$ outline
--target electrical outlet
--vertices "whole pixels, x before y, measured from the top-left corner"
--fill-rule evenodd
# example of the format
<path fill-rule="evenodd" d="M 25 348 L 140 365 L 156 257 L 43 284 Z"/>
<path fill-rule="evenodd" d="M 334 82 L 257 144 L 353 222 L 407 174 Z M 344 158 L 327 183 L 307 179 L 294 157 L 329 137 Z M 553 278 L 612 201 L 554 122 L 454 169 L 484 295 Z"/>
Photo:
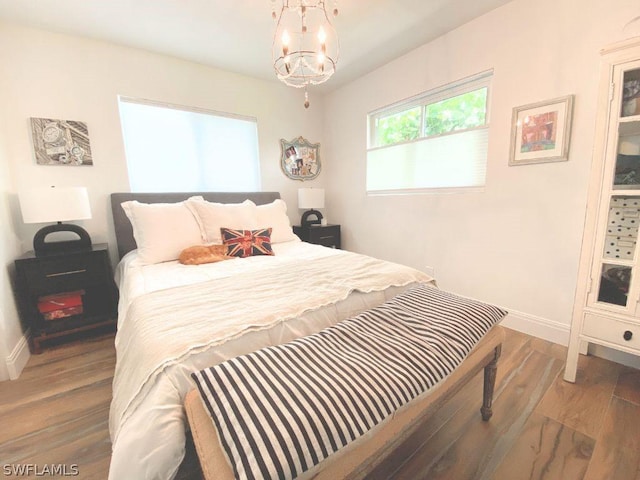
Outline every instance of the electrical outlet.
<path fill-rule="evenodd" d="M 430 266 L 425 266 L 424 268 L 424 272 L 428 275 L 434 278 L 435 278 L 435 268 Z"/>

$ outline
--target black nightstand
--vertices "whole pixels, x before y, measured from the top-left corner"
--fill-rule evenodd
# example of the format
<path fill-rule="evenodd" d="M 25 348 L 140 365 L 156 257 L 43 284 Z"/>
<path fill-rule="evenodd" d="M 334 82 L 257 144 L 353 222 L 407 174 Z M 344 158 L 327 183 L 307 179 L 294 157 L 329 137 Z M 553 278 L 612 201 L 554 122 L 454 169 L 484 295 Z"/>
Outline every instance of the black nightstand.
<path fill-rule="evenodd" d="M 341 247 L 341 238 L 340 225 L 321 225 L 316 224 L 308 226 L 293 226 L 294 233 L 301 238 L 301 240 L 306 242 L 325 246 L 340 249 Z"/>
<path fill-rule="evenodd" d="M 24 323 L 31 329 L 30 347 L 33 354 L 41 353 L 42 343 L 52 343 L 58 340 L 68 340 L 87 332 L 112 330 L 116 327 L 118 293 L 113 278 L 111 265 L 106 244 L 95 244 L 90 250 L 62 253 L 36 257 L 32 250 L 15 260 L 16 274 L 16 285 L 19 310 Z M 50 309 L 59 309 L 43 313 L 45 305 Z"/>

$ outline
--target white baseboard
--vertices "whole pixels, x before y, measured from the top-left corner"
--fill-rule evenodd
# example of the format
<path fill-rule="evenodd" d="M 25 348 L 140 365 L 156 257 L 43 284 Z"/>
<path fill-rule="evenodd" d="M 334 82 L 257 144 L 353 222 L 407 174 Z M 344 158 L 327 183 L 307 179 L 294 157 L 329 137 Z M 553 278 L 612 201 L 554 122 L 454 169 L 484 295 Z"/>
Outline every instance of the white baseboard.
<path fill-rule="evenodd" d="M 30 332 L 26 332 L 20 339 L 9 356 L 5 360 L 5 362 L 8 374 L 10 380 L 16 380 L 20 375 L 23 369 L 27 363 L 30 357 L 30 352 L 28 346 L 28 336 Z"/>
<path fill-rule="evenodd" d="M 561 345 L 567 346 L 569 342 L 570 326 L 562 323 L 509 309 L 505 309 L 510 312 L 501 323 L 503 326 Z"/>

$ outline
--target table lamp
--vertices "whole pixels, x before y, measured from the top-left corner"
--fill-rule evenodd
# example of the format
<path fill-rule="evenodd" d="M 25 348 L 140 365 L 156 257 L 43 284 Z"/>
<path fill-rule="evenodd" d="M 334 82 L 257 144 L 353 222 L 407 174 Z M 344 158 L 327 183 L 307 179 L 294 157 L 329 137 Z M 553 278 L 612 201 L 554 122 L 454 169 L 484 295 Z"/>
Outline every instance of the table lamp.
<path fill-rule="evenodd" d="M 324 208 L 325 194 L 324 189 L 320 188 L 300 188 L 298 191 L 298 205 L 299 209 L 310 209 L 303 213 L 301 220 L 301 224 L 303 227 L 315 224 L 320 224 L 323 217 L 320 211 L 315 209 L 319 209 Z M 315 215 L 316 219 L 310 219 L 310 217 Z"/>
<path fill-rule="evenodd" d="M 63 221 L 90 219 L 91 213 L 87 190 L 85 187 L 44 187 L 27 189 L 19 193 L 19 202 L 24 223 L 36 223 L 57 222 L 56 224 L 43 227 L 35 235 L 33 241 L 33 247 L 36 256 L 43 256 L 57 253 L 91 249 L 91 240 L 89 234 L 84 228 L 74 224 L 62 224 Z M 78 239 L 45 242 L 47 235 L 57 232 L 71 232 L 77 235 Z"/>

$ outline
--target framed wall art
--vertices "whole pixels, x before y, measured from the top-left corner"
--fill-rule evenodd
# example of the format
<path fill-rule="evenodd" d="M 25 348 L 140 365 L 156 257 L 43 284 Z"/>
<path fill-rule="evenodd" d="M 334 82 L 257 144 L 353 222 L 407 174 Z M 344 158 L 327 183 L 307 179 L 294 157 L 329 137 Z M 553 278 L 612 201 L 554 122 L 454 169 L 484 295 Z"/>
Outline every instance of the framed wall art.
<path fill-rule="evenodd" d="M 37 165 L 93 165 L 87 123 L 77 121 L 42 118 L 31 118 L 32 137 Z"/>
<path fill-rule="evenodd" d="M 319 174 L 321 169 L 320 152 L 320 143 L 312 144 L 301 136 L 291 141 L 280 139 L 281 149 L 281 167 L 285 175 L 289 178 L 302 181 L 316 178 Z"/>
<path fill-rule="evenodd" d="M 517 107 L 513 109 L 512 119 L 511 142 L 509 165 L 513 166 L 538 163 L 568 161 L 573 105 L 573 94 L 551 100 Z"/>

